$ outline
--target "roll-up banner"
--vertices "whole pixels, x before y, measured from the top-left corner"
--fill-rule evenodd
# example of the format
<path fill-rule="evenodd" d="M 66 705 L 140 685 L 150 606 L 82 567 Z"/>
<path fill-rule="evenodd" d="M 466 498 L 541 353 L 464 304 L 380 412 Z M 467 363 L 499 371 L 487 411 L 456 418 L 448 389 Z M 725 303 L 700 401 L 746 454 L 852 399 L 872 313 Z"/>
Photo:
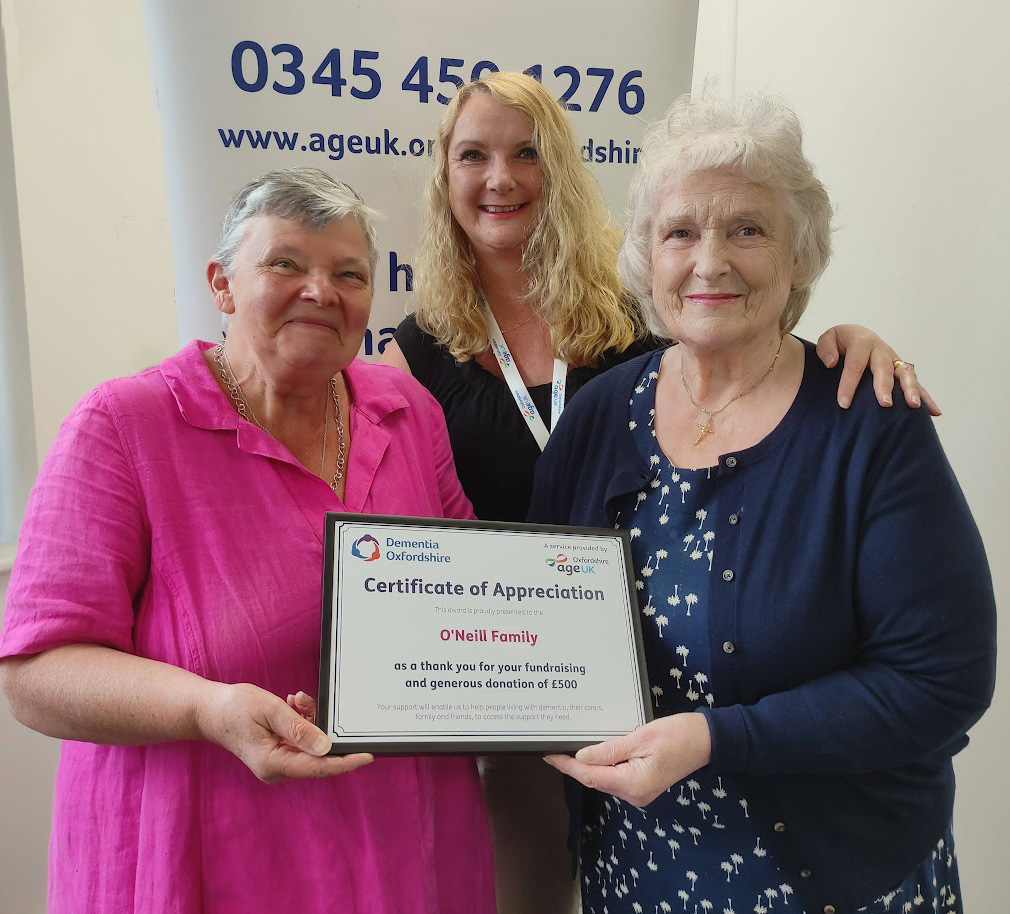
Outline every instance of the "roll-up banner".
<path fill-rule="evenodd" d="M 679 0 L 516 0 L 504 5 L 421 3 L 411 0 L 364 3 L 300 0 L 281 3 L 241 0 L 144 0 L 163 137 L 180 340 L 220 338 L 220 322 L 205 281 L 205 264 L 217 245 L 221 216 L 239 186 L 270 169 L 313 164 L 352 186 L 386 217 L 378 226 L 380 254 L 371 319 L 361 356 L 377 358 L 410 305 L 413 277 L 411 264 L 419 220 L 418 207 L 436 125 L 456 87 L 492 70 L 520 70 L 534 75 L 569 109 L 585 160 L 601 187 L 619 224 L 645 123 L 661 114 L 677 95 L 690 90 L 698 3 Z"/>

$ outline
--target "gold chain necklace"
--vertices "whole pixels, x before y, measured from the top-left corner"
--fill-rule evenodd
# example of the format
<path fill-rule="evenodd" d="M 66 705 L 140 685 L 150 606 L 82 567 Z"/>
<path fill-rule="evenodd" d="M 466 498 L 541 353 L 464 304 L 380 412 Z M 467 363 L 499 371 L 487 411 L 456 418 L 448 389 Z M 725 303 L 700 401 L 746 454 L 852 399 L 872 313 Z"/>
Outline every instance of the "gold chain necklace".
<path fill-rule="evenodd" d="M 220 342 L 215 348 L 213 358 L 218 367 L 225 386 L 240 416 L 248 421 L 252 421 L 265 433 L 275 437 L 257 417 L 242 389 L 230 361 L 224 342 Z M 336 378 L 330 378 L 330 388 L 335 411 L 335 420 L 338 437 L 338 446 L 336 470 L 330 487 L 334 492 L 338 492 L 338 484 L 343 478 L 346 466 L 346 450 L 345 429 L 340 413 L 340 401 Z M 323 437 L 319 476 L 324 474 L 327 447 L 328 401 L 324 407 Z"/>
<path fill-rule="evenodd" d="M 503 335 L 510 333 L 526 325 L 539 315 L 535 312 L 530 316 L 516 324 L 506 330 L 500 328 Z"/>
<path fill-rule="evenodd" d="M 532 313 L 526 318 L 506 329 L 499 327 L 503 336 L 516 330 L 526 325 L 539 316 L 538 312 L 535 308 Z M 479 293 L 478 300 L 480 307 L 487 306 L 490 310 L 490 305 L 488 305 L 483 293 Z M 487 348 L 491 348 L 490 340 Z"/>
<path fill-rule="evenodd" d="M 680 371 L 681 379 L 685 390 L 693 406 L 706 416 L 705 423 L 697 423 L 696 427 L 701 431 L 694 443 L 695 447 L 702 441 L 704 437 L 714 431 L 712 421 L 714 417 L 738 400 L 752 392 L 765 381 L 772 371 L 781 353 L 785 337 L 782 336 L 778 349 L 769 367 L 759 379 L 747 389 L 737 394 L 718 409 L 710 410 L 695 401 L 683 371 L 683 358 Z"/>

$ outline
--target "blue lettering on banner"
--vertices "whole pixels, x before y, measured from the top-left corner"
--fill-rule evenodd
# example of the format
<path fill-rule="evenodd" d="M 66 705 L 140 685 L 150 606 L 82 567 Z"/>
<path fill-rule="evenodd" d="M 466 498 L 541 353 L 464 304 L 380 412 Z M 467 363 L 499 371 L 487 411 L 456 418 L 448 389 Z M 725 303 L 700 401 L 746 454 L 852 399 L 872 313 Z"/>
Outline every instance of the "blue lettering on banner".
<path fill-rule="evenodd" d="M 364 356 L 381 355 L 384 351 L 389 342 L 394 336 L 396 327 L 384 327 L 377 331 L 378 339 L 376 343 L 375 332 L 370 328 L 366 330 L 362 347 Z"/>
<path fill-rule="evenodd" d="M 384 85 L 378 68 L 379 52 L 357 49 L 348 51 L 336 48 L 328 50 L 317 63 L 308 63 L 299 46 L 280 42 L 267 50 L 258 42 L 249 39 L 237 42 L 231 52 L 231 70 L 233 82 L 242 91 L 256 93 L 268 88 L 281 95 L 298 95 L 309 86 L 327 87 L 331 97 L 341 97 L 346 87 L 353 98 L 366 101 L 378 97 Z M 646 98 L 642 70 L 631 69 L 619 76 L 613 68 L 589 67 L 582 69 L 568 65 L 561 65 L 549 71 L 562 89 L 558 95 L 559 102 L 572 111 L 598 112 L 609 97 L 624 114 L 635 116 L 643 110 Z M 428 104 L 432 95 L 439 104 L 447 105 L 455 92 L 466 83 L 500 68 L 491 60 L 479 60 L 471 68 L 463 58 L 432 58 L 422 55 L 417 58 L 399 82 L 400 92 L 416 94 L 418 103 Z M 543 64 L 535 64 L 523 71 L 543 83 Z M 344 75 L 347 57 L 351 57 L 350 80 Z M 305 79 L 306 66 L 314 69 L 310 80 Z M 432 82 L 437 75 L 438 86 Z"/>
<path fill-rule="evenodd" d="M 307 141 L 298 142 L 304 135 L 297 131 L 291 132 L 265 129 L 217 127 L 222 146 L 226 149 L 245 149 L 314 152 L 325 154 L 330 161 L 341 161 L 346 155 L 391 156 L 411 155 L 415 157 L 431 156 L 434 141 L 430 139 L 414 138 L 406 140 L 392 134 L 389 128 L 383 128 L 382 133 L 364 136 L 333 133 L 309 132 Z M 591 139 L 581 149 L 581 160 L 586 163 L 626 165 L 633 166 L 639 162 L 640 147 L 632 145 L 631 140 Z"/>
<path fill-rule="evenodd" d="M 286 132 L 250 130 L 242 129 L 237 132 L 231 129 L 224 129 L 219 128 L 218 133 L 225 148 L 237 148 L 243 146 L 244 142 L 248 141 L 248 147 L 255 149 L 268 149 L 272 144 L 278 149 L 294 150 L 298 137 L 298 133 L 290 134 Z"/>
<path fill-rule="evenodd" d="M 399 263 L 397 253 L 392 251 L 389 254 L 389 292 L 399 292 L 398 274 L 402 272 L 405 280 L 405 292 L 413 292 L 413 270 L 410 264 L 406 263 Z"/>

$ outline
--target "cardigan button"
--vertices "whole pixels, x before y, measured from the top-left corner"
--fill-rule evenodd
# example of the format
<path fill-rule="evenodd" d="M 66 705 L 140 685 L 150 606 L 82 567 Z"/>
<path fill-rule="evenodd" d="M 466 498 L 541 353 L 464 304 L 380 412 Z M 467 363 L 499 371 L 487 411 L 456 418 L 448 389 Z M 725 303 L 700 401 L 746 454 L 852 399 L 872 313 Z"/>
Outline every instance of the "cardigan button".
<path fill-rule="evenodd" d="M 784 822 L 779 821 L 779 822 L 774 823 L 773 827 L 774 831 L 778 833 L 782 833 L 786 831 L 786 826 Z"/>
<path fill-rule="evenodd" d="M 835 906 L 829 904 L 824 906 L 823 910 L 824 914 L 836 914 L 836 910 Z"/>
<path fill-rule="evenodd" d="M 728 520 L 731 525 L 736 525 L 739 523 L 740 519 L 739 515 L 734 513 L 729 516 Z"/>
<path fill-rule="evenodd" d="M 725 458 L 725 465 L 730 468 L 734 468 L 737 466 L 738 462 L 737 458 L 734 456 L 729 456 Z"/>
<path fill-rule="evenodd" d="M 728 582 L 733 580 L 735 576 L 733 570 L 727 569 L 722 572 L 722 576 L 724 580 Z"/>
<path fill-rule="evenodd" d="M 808 878 L 812 875 L 812 871 L 808 868 L 802 868 L 798 874 L 803 878 Z"/>
<path fill-rule="evenodd" d="M 732 654 L 735 650 L 735 645 L 729 641 L 725 641 L 722 647 L 725 654 Z"/>

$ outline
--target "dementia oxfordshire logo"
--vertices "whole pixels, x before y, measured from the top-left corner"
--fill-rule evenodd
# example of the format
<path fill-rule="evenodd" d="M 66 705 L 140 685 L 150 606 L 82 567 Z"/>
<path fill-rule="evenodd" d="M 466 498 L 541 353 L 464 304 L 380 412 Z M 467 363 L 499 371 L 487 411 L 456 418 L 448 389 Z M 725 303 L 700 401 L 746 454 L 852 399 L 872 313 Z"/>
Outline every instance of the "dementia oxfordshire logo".
<path fill-rule="evenodd" d="M 378 541 L 371 535 L 365 534 L 355 541 L 351 548 L 351 554 L 364 561 L 373 561 L 379 559 L 381 554 L 381 550 Z"/>

